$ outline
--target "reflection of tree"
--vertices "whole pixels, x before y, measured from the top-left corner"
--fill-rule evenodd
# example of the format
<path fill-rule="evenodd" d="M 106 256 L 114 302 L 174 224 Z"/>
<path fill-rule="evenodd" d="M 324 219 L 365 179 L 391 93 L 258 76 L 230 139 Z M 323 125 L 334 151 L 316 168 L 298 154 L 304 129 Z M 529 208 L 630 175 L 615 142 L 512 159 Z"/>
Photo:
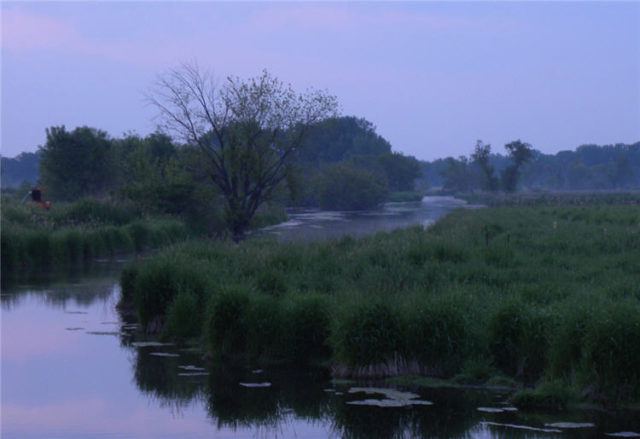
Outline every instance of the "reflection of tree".
<path fill-rule="evenodd" d="M 75 306 L 88 307 L 98 302 L 106 303 L 110 300 L 115 288 L 117 288 L 117 278 L 118 270 L 122 267 L 121 263 L 113 262 L 102 264 L 88 264 L 84 266 L 67 267 L 66 269 L 28 272 L 21 273 L 19 277 L 8 277 L 2 276 L 2 296 L 0 297 L 3 309 L 11 309 L 21 303 L 28 298 L 35 298 L 44 302 L 48 307 L 65 309 L 71 306 L 71 301 Z"/>
<path fill-rule="evenodd" d="M 197 354 L 181 352 L 179 357 L 161 357 L 150 354 L 154 352 L 163 351 L 158 347 L 146 347 L 137 349 L 134 367 L 134 377 L 137 387 L 144 393 L 152 396 L 168 406 L 177 407 L 185 407 L 193 400 L 202 397 L 206 377 L 198 376 L 180 376 L 186 371 L 178 367 L 181 365 L 188 365 L 199 364 L 201 360 Z"/>
<path fill-rule="evenodd" d="M 347 405 L 346 401 L 359 398 L 347 393 L 348 386 L 339 386 L 346 395 L 339 395 L 323 390 L 333 387 L 325 371 L 304 369 L 273 369 L 257 375 L 246 369 L 219 365 L 211 367 L 209 376 L 199 380 L 186 380 L 178 375 L 178 364 L 200 364 L 198 356 L 173 358 L 153 357 L 148 354 L 155 348 L 138 348 L 135 375 L 136 383 L 143 392 L 160 400 L 161 404 L 179 410 L 195 400 L 200 400 L 206 405 L 209 415 L 219 428 L 241 429 L 245 428 L 256 429 L 268 436 L 278 436 L 293 422 L 323 423 L 329 425 L 336 436 L 347 438 L 451 437 L 468 437 L 471 429 L 485 417 L 475 408 L 491 403 L 493 395 L 488 392 L 445 389 L 430 389 L 421 393 L 427 393 L 427 398 L 437 402 L 432 406 L 417 406 L 410 408 L 384 408 Z M 247 388 L 240 386 L 240 382 L 270 382 L 272 387 L 258 388 Z"/>

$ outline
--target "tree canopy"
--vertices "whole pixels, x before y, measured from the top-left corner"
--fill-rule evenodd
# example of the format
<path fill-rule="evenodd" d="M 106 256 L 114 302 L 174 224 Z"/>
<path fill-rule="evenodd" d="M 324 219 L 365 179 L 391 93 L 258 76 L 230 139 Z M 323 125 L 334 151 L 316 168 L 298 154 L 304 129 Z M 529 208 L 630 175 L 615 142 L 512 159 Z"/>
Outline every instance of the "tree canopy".
<path fill-rule="evenodd" d="M 310 90 L 299 94 L 264 70 L 260 76 L 245 80 L 235 77 L 228 77 L 219 88 L 210 74 L 202 71 L 195 65 L 187 64 L 170 71 L 160 78 L 149 94 L 149 101 L 158 108 L 161 124 L 168 132 L 178 135 L 189 144 L 197 145 L 210 166 L 209 176 L 225 199 L 227 222 L 235 241 L 241 239 L 258 207 L 272 196 L 277 187 L 287 180 L 293 157 L 301 146 L 309 126 L 337 114 L 337 99 L 324 91 Z"/>
<path fill-rule="evenodd" d="M 85 126 L 76 128 L 70 132 L 66 130 L 64 126 L 50 128 L 46 130 L 46 144 L 39 149 L 40 154 L 39 171 L 41 181 L 51 198 L 61 200 L 72 200 L 84 196 L 96 196 L 100 197 L 105 195 L 114 176 L 112 172 L 113 157 L 110 140 L 106 132 Z"/>

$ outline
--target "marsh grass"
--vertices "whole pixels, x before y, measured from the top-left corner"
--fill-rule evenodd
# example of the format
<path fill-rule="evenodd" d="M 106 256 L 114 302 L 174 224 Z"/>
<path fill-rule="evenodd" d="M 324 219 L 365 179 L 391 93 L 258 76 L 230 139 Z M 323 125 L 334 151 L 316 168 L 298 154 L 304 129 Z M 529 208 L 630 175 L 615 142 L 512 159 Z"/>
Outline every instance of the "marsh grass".
<path fill-rule="evenodd" d="M 56 203 L 47 211 L 3 198 L 1 240 L 2 274 L 8 276 L 16 275 L 25 270 L 44 269 L 87 261 L 98 258 L 115 256 L 156 247 L 185 239 L 189 232 L 181 221 L 170 218 L 153 218 L 142 220 L 133 208 L 127 205 L 117 205 L 92 199 L 82 199 L 73 203 Z"/>
<path fill-rule="evenodd" d="M 158 317 L 167 321 L 162 333 L 168 337 L 201 334 L 206 347 L 218 358 L 236 357 L 257 361 L 305 362 L 324 355 L 338 375 L 375 375 L 414 373 L 476 381 L 500 374 L 529 386 L 538 385 L 536 397 L 552 394 L 557 387 L 601 401 L 637 400 L 640 394 L 640 209 L 636 205 L 554 206 L 546 207 L 506 207 L 454 211 L 427 230 L 416 227 L 355 239 L 349 237 L 313 243 L 279 243 L 266 239 L 249 240 L 238 245 L 227 242 L 202 242 L 177 245 L 125 270 L 122 275 L 123 297 L 135 301 L 143 325 Z"/>

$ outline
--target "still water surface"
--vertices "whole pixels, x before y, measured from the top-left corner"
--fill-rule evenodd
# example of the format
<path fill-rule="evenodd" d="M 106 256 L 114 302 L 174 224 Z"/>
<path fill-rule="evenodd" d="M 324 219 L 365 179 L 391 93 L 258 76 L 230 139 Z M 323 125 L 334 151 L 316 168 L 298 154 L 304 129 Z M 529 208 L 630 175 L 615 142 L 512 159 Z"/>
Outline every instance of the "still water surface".
<path fill-rule="evenodd" d="M 1 435 L 3 439 L 22 438 L 343 438 L 441 437 L 445 438 L 560 437 L 602 437 L 609 432 L 640 431 L 640 419 L 632 413 L 581 412 L 556 414 L 515 412 L 508 409 L 505 393 L 497 390 L 397 389 L 415 392 L 414 400 L 433 402 L 400 407 L 374 407 L 350 403 L 370 399 L 390 399 L 379 393 L 366 394 L 353 387 L 391 387 L 384 383 L 367 382 L 361 383 L 332 382 L 325 372 L 314 370 L 257 369 L 253 364 L 231 369 L 220 368 L 212 369 L 202 360 L 202 354 L 190 346 L 163 345 L 139 335 L 136 324 L 119 314 L 115 307 L 119 293 L 117 278 L 123 262 L 100 262 L 88 272 L 66 272 L 61 282 L 54 277 L 3 287 L 1 302 L 2 355 L 1 388 Z M 315 233 L 336 222 L 352 228 L 349 218 L 355 218 L 356 231 L 369 230 L 372 222 L 388 225 L 384 217 L 404 226 L 404 220 L 426 224 L 446 211 L 441 204 L 458 205 L 455 201 L 437 199 L 421 204 L 399 204 L 388 206 L 381 216 L 303 212 L 290 220 L 298 223 L 272 228 L 270 232 L 284 234 L 288 229 L 304 235 L 304 227 Z M 562 422 L 584 423 L 582 428 L 570 429 L 547 425 Z M 432 202 L 439 214 L 427 213 Z"/>

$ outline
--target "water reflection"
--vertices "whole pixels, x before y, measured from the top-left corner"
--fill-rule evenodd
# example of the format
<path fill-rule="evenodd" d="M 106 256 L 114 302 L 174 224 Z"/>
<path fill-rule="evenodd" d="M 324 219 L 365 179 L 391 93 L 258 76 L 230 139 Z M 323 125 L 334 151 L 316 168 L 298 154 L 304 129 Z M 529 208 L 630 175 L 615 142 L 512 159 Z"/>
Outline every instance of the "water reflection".
<path fill-rule="evenodd" d="M 324 211 L 317 209 L 289 209 L 288 214 L 289 220 L 284 223 L 264 228 L 259 231 L 260 234 L 275 235 L 281 240 L 317 240 L 345 236 L 343 235 L 361 236 L 381 231 L 387 231 L 411 225 L 417 225 L 428 226 L 448 212 L 459 207 L 473 208 L 478 206 L 467 205 L 465 201 L 445 196 L 424 197 L 421 202 L 410 202 L 388 203 L 384 204 L 381 209 L 366 211 Z"/>
<path fill-rule="evenodd" d="M 505 407 L 506 394 L 484 390 L 456 389 L 408 389 L 434 405 L 387 408 L 351 405 L 346 402 L 362 399 L 362 395 L 348 393 L 353 386 L 390 387 L 386 382 L 333 382 L 324 369 L 257 368 L 251 365 L 210 365 L 195 346 L 165 344 L 153 339 L 146 339 L 130 316 L 117 313 L 115 307 L 119 292 L 116 280 L 121 264 L 100 263 L 88 277 L 85 269 L 64 273 L 61 279 L 52 274 L 42 274 L 37 281 L 17 279 L 8 288 L 3 280 L 1 303 L 2 346 L 2 438 L 60 437 L 69 438 L 104 437 L 153 438 L 157 437 L 196 438 L 216 436 L 234 437 L 377 438 L 417 437 L 473 438 L 517 438 L 548 437 L 556 434 L 519 428 L 560 428 L 547 425 L 562 422 L 594 423 L 593 428 L 561 429 L 563 437 L 601 437 L 608 432 L 640 431 L 639 412 L 610 413 L 587 411 L 563 413 L 482 412 L 478 407 Z M 347 223 L 348 213 L 301 214 L 294 220 L 306 223 L 311 229 L 323 223 Z M 386 217 L 408 217 L 406 202 L 399 206 L 388 206 Z M 239 383 L 270 383 L 270 387 L 244 387 Z M 366 221 L 370 214 L 357 214 Z"/>

